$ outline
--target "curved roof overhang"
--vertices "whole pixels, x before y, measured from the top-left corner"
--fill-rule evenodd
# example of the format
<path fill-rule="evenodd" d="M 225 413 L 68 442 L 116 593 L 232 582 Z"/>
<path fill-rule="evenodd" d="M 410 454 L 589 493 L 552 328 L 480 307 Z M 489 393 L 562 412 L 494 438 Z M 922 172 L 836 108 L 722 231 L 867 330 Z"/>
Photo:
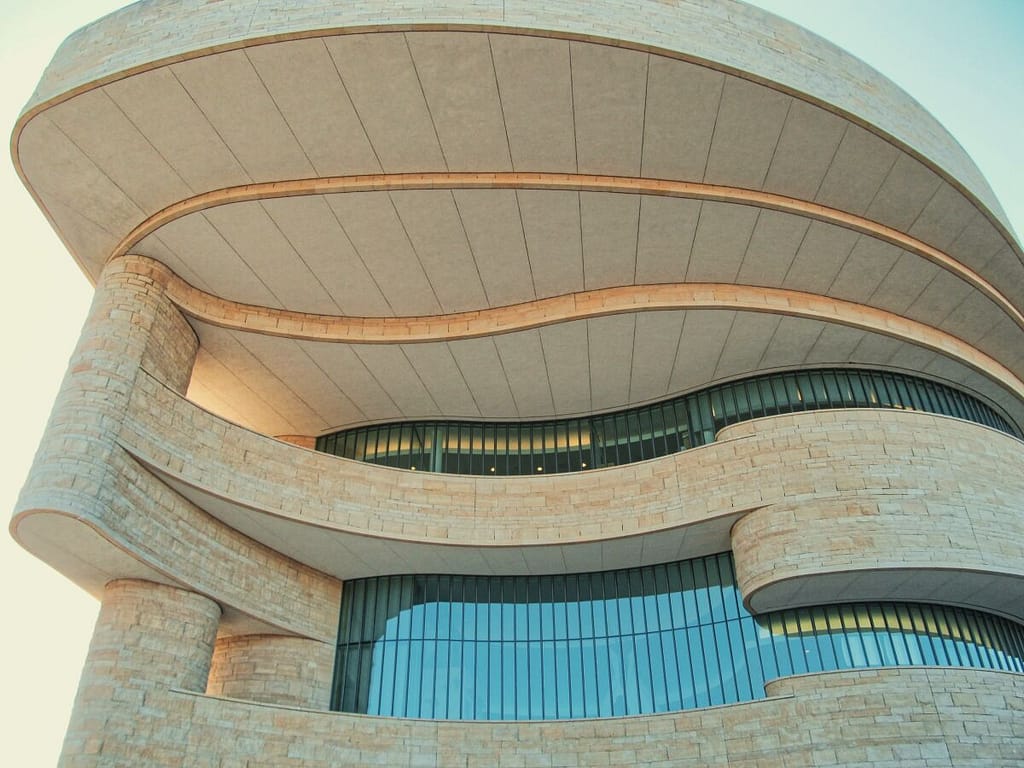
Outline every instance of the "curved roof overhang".
<path fill-rule="evenodd" d="M 861 62 L 787 22 L 735 2 L 651 4 L 639 21 L 631 4 L 444 3 L 396 12 L 393 5 L 261 2 L 191 2 L 137 3 L 77 32 L 59 51 L 16 127 L 11 146 L 19 172 L 87 274 L 94 278 L 108 258 L 127 251 L 160 260 L 202 294 L 272 312 L 324 315 L 330 325 L 413 316 L 444 322 L 453 315 L 532 305 L 562 296 L 648 285 L 713 284 L 770 292 L 802 292 L 921 325 L 1005 369 L 1010 379 L 915 343 L 823 318 L 801 323 L 767 305 L 768 320 L 737 311 L 637 314 L 634 306 L 603 320 L 537 322 L 534 331 L 415 351 L 399 346 L 385 352 L 276 339 L 253 327 L 233 328 L 193 312 L 203 348 L 191 391 L 201 402 L 264 432 L 309 434 L 365 421 L 450 415 L 467 401 L 481 418 L 535 417 L 623 407 L 759 370 L 803 364 L 848 363 L 925 371 L 982 393 L 1012 413 L 1022 408 L 1012 380 L 1024 378 L 1024 262 L 1006 220 L 986 183 L 959 145 L 915 102 Z M 672 353 L 671 372 L 637 368 Z M 633 376 L 657 381 L 633 392 Z"/>

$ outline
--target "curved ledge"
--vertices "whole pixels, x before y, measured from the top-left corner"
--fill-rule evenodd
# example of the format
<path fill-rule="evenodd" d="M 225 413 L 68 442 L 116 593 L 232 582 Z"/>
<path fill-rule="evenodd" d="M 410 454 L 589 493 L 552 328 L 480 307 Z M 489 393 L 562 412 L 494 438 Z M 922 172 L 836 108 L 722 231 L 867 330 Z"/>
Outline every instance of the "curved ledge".
<path fill-rule="evenodd" d="M 444 765 L 448 755 L 464 756 L 473 765 L 496 765 L 503 760 L 549 753 L 553 744 L 568 754 L 614 754 L 616 766 L 778 764 L 781 743 L 788 764 L 813 765 L 821 754 L 841 754 L 845 760 L 862 764 L 898 765 L 905 754 L 940 754 L 954 765 L 1009 765 L 1024 747 L 1024 736 L 1015 726 L 1024 689 L 1024 675 L 968 669 L 913 668 L 871 669 L 784 677 L 765 685 L 768 698 L 753 702 L 657 715 L 545 722 L 442 722 L 290 709 L 178 691 L 156 691 L 142 713 L 130 704 L 113 702 L 104 713 L 115 728 L 130 723 L 134 733 L 182 764 L 199 764 L 241 744 L 270 765 L 288 763 L 296 742 L 303 744 L 307 768 L 327 768 L 341 760 L 354 765 L 398 765 L 407 763 L 410 752 Z M 103 757 L 130 762 L 132 745 L 122 740 L 106 739 Z M 851 707 L 865 700 L 871 705 L 859 708 L 851 726 Z"/>
<path fill-rule="evenodd" d="M 511 333 L 570 321 L 633 312 L 688 309 L 716 309 L 763 312 L 835 323 L 909 342 L 948 356 L 993 379 L 1020 398 L 1024 398 L 1024 382 L 1000 362 L 949 333 L 893 313 L 847 301 L 789 290 L 716 283 L 684 283 L 623 286 L 575 293 L 503 307 L 444 315 L 412 317 L 351 317 L 303 313 L 229 301 L 197 289 L 159 263 L 152 263 L 167 274 L 167 296 L 184 314 L 218 327 L 293 339 L 354 344 L 402 344 L 447 341 Z"/>
<path fill-rule="evenodd" d="M 799 505 L 844 510 L 883 497 L 892 518 L 902 522 L 908 540 L 930 524 L 944 536 L 962 535 L 970 540 L 958 558 L 940 565 L 1020 578 L 1024 524 L 1017 512 L 1024 504 L 1024 478 L 1016 468 L 1024 450 L 1019 440 L 959 419 L 913 412 L 861 410 L 818 411 L 764 418 L 726 428 L 714 444 L 644 462 L 574 474 L 498 478 L 420 473 L 351 461 L 289 445 L 228 424 L 149 379 L 142 380 L 120 443 L 192 502 L 251 537 L 278 548 L 294 558 L 343 579 L 400 572 L 497 573 L 592 571 L 727 550 L 729 524 L 745 512 L 752 522 Z M 737 567 L 750 591 L 759 588 L 749 574 L 771 571 L 773 530 L 749 553 L 742 522 L 732 531 Z M 821 549 L 838 528 L 828 521 L 803 532 L 805 544 L 796 553 Z"/>
<path fill-rule="evenodd" d="M 232 203 L 265 199 L 356 192 L 441 189 L 520 189 L 588 191 L 639 194 L 735 203 L 800 215 L 845 228 L 889 243 L 927 260 L 968 283 L 996 304 L 1019 328 L 1024 329 L 1024 315 L 1008 298 L 986 279 L 947 254 L 897 229 L 830 207 L 777 194 L 721 185 L 672 180 L 581 174 L 512 172 L 378 174 L 300 179 L 248 184 L 202 193 L 174 204 L 148 217 L 119 242 L 109 258 L 114 259 L 127 254 L 136 244 L 165 225 L 193 213 Z"/>

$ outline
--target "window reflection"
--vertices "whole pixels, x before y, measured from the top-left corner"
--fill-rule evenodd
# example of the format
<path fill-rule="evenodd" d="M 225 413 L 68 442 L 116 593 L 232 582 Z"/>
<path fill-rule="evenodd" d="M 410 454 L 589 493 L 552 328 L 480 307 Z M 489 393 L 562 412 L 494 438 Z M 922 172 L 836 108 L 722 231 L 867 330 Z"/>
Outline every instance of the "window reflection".
<path fill-rule="evenodd" d="M 731 553 L 681 562 L 605 573 L 523 577 L 393 576 L 347 582 L 341 615 L 333 707 L 345 711 L 405 717 L 489 720 L 528 720 L 645 714 L 745 701 L 762 697 L 764 682 L 785 675 L 867 667 L 909 665 L 961 666 L 1024 672 L 1024 627 L 1012 621 L 963 609 L 932 605 L 880 603 L 817 607 L 751 616 L 743 607 L 736 588 Z"/>

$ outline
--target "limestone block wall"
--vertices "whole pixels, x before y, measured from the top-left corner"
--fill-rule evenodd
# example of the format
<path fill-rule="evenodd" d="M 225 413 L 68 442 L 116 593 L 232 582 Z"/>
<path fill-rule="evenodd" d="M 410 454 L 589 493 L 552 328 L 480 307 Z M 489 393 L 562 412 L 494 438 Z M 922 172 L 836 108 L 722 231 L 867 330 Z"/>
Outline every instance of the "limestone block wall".
<path fill-rule="evenodd" d="M 891 410 L 818 411 L 759 419 L 723 429 L 715 444 L 645 462 L 575 474 L 492 478 L 444 475 L 390 469 L 302 450 L 230 425 L 150 381 L 139 384 L 142 407 L 133 406 L 121 438 L 127 449 L 150 465 L 214 496 L 234 499 L 252 515 L 264 514 L 282 524 L 313 525 L 323 534 L 377 536 L 406 547 L 440 543 L 461 545 L 467 558 L 479 549 L 498 546 L 581 545 L 592 542 L 630 547 L 630 537 L 688 527 L 695 532 L 745 513 L 731 539 L 744 595 L 758 593 L 766 584 L 813 572 L 819 590 L 804 600 L 791 591 L 778 593 L 785 604 L 857 599 L 943 599 L 1018 616 L 1024 613 L 1024 444 L 997 431 L 949 417 Z M 890 570 L 903 575 L 875 583 L 843 573 Z M 156 413 L 168 414 L 157 426 L 149 422 Z M 731 547 L 725 535 L 718 544 L 720 550 Z"/>
<path fill-rule="evenodd" d="M 206 597 L 164 585 L 135 580 L 118 580 L 107 585 L 81 678 L 62 754 L 61 766 L 87 766 L 103 764 L 99 757 L 115 745 L 118 750 L 134 751 L 139 765 L 148 763 L 151 756 L 157 765 L 169 755 L 168 745 L 144 744 L 137 739 L 130 713 L 135 712 L 144 720 L 159 714 L 151 695 L 164 696 L 170 688 L 204 692 L 221 612 L 219 606 Z"/>
<path fill-rule="evenodd" d="M 98 596 L 110 579 L 133 577 L 183 586 L 214 597 L 225 610 L 225 633 L 281 631 L 329 641 L 334 636 L 340 592 L 338 581 L 297 563 L 225 526 L 172 491 L 129 456 L 118 441 L 139 381 L 157 382 L 170 393 L 186 390 L 198 342 L 190 327 L 162 290 L 165 273 L 146 259 L 127 257 L 112 261 L 104 270 L 92 307 L 29 476 L 17 504 L 11 526 L 12 534 L 35 554 Z M 150 413 L 154 440 L 167 428 L 168 413 Z"/>
<path fill-rule="evenodd" d="M 960 669 L 906 668 L 840 672 L 783 679 L 768 685 L 768 700 L 657 716 L 526 723 L 421 721 L 285 709 L 168 690 L 153 691 L 143 711 L 128 707 L 120 715 L 134 725 L 130 740 L 103 739 L 90 754 L 64 765 L 113 767 L 139 764 L 137 744 L 144 744 L 147 766 L 221 766 L 323 768 L 330 766 L 437 766 L 466 768 L 582 766 L 645 766 L 652 768 L 688 766 L 743 766 L 763 768 L 864 765 L 874 768 L 964 766 L 1011 768 L 1024 760 L 1024 675 Z"/>
<path fill-rule="evenodd" d="M 245 635 L 218 639 L 214 653 L 206 690 L 208 694 L 252 701 L 314 709 L 327 709 L 330 705 L 335 647 L 334 643 L 277 635 Z"/>

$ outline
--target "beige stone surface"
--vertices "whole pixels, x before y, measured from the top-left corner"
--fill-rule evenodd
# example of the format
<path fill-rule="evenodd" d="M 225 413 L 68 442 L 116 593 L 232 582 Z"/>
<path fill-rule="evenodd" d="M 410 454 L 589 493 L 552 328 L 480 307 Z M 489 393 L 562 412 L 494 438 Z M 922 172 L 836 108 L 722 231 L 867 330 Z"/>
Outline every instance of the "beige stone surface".
<path fill-rule="evenodd" d="M 213 652 L 206 692 L 211 695 L 286 706 L 303 707 L 309 709 L 328 709 L 330 702 L 335 650 L 335 643 L 278 635 L 241 635 L 219 638 Z"/>

